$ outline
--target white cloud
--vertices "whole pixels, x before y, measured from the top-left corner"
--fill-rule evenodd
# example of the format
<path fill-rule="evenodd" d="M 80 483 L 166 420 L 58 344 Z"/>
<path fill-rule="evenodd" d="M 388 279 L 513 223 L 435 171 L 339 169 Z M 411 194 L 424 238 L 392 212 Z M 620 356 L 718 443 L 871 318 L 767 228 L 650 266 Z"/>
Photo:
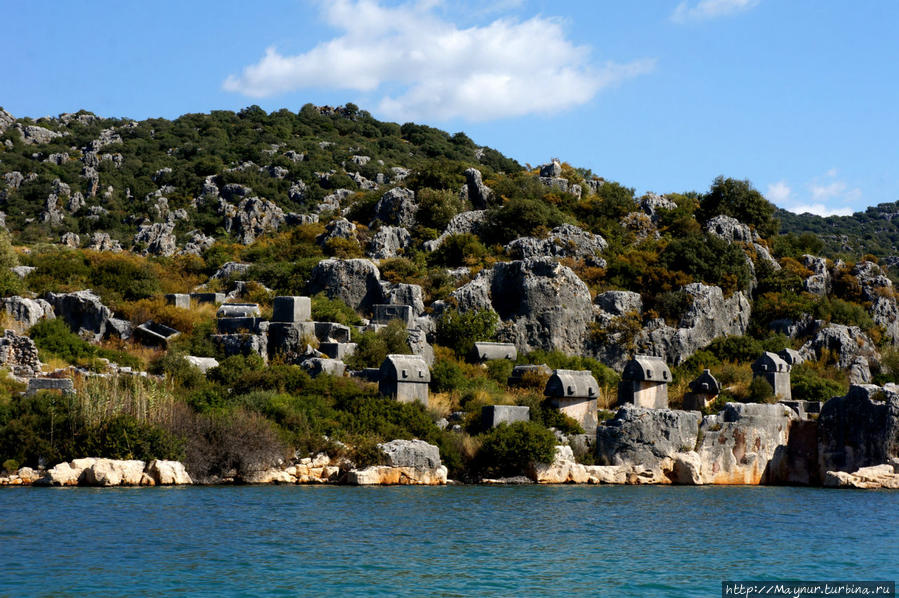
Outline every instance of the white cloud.
<path fill-rule="evenodd" d="M 809 188 L 812 196 L 813 200 L 818 201 L 840 198 L 846 201 L 855 201 L 861 198 L 861 190 L 857 188 L 849 189 L 846 183 L 840 180 L 825 184 L 811 184 Z"/>
<path fill-rule="evenodd" d="M 791 198 L 792 191 L 785 181 L 780 181 L 768 185 L 766 194 L 766 198 L 777 205 L 782 205 Z"/>
<path fill-rule="evenodd" d="M 825 217 L 830 216 L 849 216 L 854 212 L 850 207 L 835 208 L 837 209 L 831 208 L 822 203 L 814 203 L 810 204 L 801 204 L 786 208 L 789 211 L 797 214 L 808 213 L 814 214 Z"/>
<path fill-rule="evenodd" d="M 589 102 L 601 89 L 653 70 L 656 61 L 644 59 L 621 64 L 610 61 L 598 66 L 590 61 L 590 47 L 573 45 L 566 37 L 559 19 L 536 17 L 524 21 L 502 18 L 483 26 L 461 28 L 435 14 L 439 2 L 427 0 L 396 6 L 382 6 L 378 0 L 332 0 L 320 4 L 324 20 L 343 33 L 296 56 L 284 56 L 271 46 L 258 62 L 225 79 L 223 89 L 259 98 L 304 88 L 347 90 L 374 94 L 381 115 L 399 120 L 444 120 L 457 117 L 477 121 L 562 110 Z"/>
<path fill-rule="evenodd" d="M 702 21 L 730 15 L 748 10 L 759 4 L 760 0 L 701 0 L 692 6 L 685 0 L 678 4 L 670 19 L 677 23 L 683 23 L 691 21 Z"/>

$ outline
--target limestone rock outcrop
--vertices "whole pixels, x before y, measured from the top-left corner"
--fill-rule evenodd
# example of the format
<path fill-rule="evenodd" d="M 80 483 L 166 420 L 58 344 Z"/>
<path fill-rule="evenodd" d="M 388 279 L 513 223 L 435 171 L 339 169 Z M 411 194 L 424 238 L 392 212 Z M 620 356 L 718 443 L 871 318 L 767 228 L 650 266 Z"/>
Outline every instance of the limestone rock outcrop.
<path fill-rule="evenodd" d="M 369 243 L 367 254 L 371 259 L 388 259 L 396 257 L 411 244 L 411 236 L 407 229 L 401 227 L 385 226 L 381 226 L 372 237 Z"/>
<path fill-rule="evenodd" d="M 370 309 L 372 305 L 382 301 L 382 293 L 380 283 L 380 272 L 375 264 L 366 259 L 342 259 L 333 258 L 320 261 L 312 271 L 308 286 L 309 294 L 323 292 L 330 298 L 338 298 L 342 300 L 355 310 L 366 311 Z"/>
<path fill-rule="evenodd" d="M 720 288 L 699 283 L 692 283 L 685 286 L 684 290 L 690 299 L 690 306 L 675 327 L 668 325 L 662 320 L 653 321 L 634 339 L 639 352 L 663 357 L 669 363 L 678 364 L 718 337 L 733 335 L 744 335 L 748 328 L 751 312 L 750 304 L 743 292 L 736 292 L 731 297 L 725 298 Z"/>
<path fill-rule="evenodd" d="M 155 222 L 141 225 L 134 237 L 134 243 L 143 247 L 142 253 L 145 255 L 154 255 L 168 257 L 174 255 L 177 250 L 176 238 L 174 234 L 175 222 Z"/>
<path fill-rule="evenodd" d="M 0 300 L 0 305 L 5 312 L 14 320 L 22 325 L 22 328 L 26 330 L 43 319 L 53 319 L 55 316 L 52 306 L 44 299 L 32 299 L 19 296 L 11 296 Z"/>
<path fill-rule="evenodd" d="M 441 485 L 447 482 L 447 468 L 441 464 L 438 447 L 419 440 L 396 440 L 378 445 L 387 465 L 377 465 L 349 471 L 347 475 L 347 483 L 355 485 Z"/>
<path fill-rule="evenodd" d="M 893 385 L 881 387 L 873 385 L 853 385 L 844 397 L 833 398 L 824 404 L 818 419 L 818 447 L 819 469 L 823 478 L 829 471 L 854 472 L 862 468 L 887 463 L 899 456 L 899 388 Z"/>
<path fill-rule="evenodd" d="M 402 187 L 395 187 L 384 193 L 375 206 L 375 215 L 377 219 L 386 224 L 409 228 L 415 224 L 415 215 L 419 207 L 415 202 L 415 195 L 413 191 Z"/>
<path fill-rule="evenodd" d="M 598 256 L 607 248 L 608 244 L 602 236 L 591 233 L 571 224 L 564 224 L 551 230 L 547 238 L 539 239 L 532 237 L 525 237 L 514 240 L 506 246 L 506 252 L 514 259 L 523 259 L 544 256 L 567 257 L 577 259 L 584 259 L 603 267 L 606 263 Z"/>
<path fill-rule="evenodd" d="M 572 354 L 582 353 L 587 334 L 587 328 L 593 317 L 591 297 L 586 286 L 571 269 L 548 257 L 539 257 L 505 263 L 495 263 L 492 269 L 483 271 L 472 281 L 453 292 L 452 296 L 462 310 L 483 309 L 496 311 L 502 321 L 496 336 L 502 341 L 514 343 L 519 351 L 527 352 L 534 349 L 557 350 Z"/>
<path fill-rule="evenodd" d="M 112 317 L 112 311 L 102 303 L 99 297 L 90 290 L 83 290 L 69 293 L 46 293 L 43 298 L 52 306 L 56 316 L 64 320 L 72 330 L 80 334 L 89 336 L 96 340 L 103 338 L 109 326 L 109 321 Z"/>

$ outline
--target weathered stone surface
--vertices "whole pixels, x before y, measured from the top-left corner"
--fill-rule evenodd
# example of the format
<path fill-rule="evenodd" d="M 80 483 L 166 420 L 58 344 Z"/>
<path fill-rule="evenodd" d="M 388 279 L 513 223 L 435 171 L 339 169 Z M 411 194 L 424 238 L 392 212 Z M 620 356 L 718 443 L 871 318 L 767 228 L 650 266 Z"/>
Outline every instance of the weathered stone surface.
<path fill-rule="evenodd" d="M 52 306 L 44 299 L 32 299 L 19 296 L 13 296 L 2 299 L 2 309 L 26 330 L 43 319 L 53 319 L 55 316 Z"/>
<path fill-rule="evenodd" d="M 116 253 L 123 251 L 120 241 L 111 238 L 109 234 L 104 232 L 96 232 L 92 234 L 87 248 L 96 251 L 108 251 Z"/>
<path fill-rule="evenodd" d="M 352 485 L 446 485 L 448 469 L 443 465 L 433 470 L 424 470 L 406 467 L 372 466 L 362 469 L 350 470 L 347 474 L 346 483 Z"/>
<path fill-rule="evenodd" d="M 705 229 L 708 233 L 719 237 L 731 243 L 738 242 L 750 244 L 757 240 L 758 236 L 754 234 L 748 226 L 739 222 L 737 219 L 724 215 L 719 215 L 710 219 L 705 225 Z"/>
<path fill-rule="evenodd" d="M 367 255 L 373 259 L 388 259 L 396 257 L 411 244 L 411 236 L 407 230 L 403 227 L 381 226 L 371 239 L 368 246 Z"/>
<path fill-rule="evenodd" d="M 282 209 L 271 201 L 255 197 L 244 197 L 236 207 L 230 204 L 225 203 L 221 207 L 224 218 L 224 226 L 227 231 L 235 234 L 241 243 L 245 245 L 252 244 L 257 237 L 267 232 L 276 231 L 285 224 L 285 215 Z M 226 185 L 223 194 L 226 190 L 231 185 Z"/>
<path fill-rule="evenodd" d="M 174 255 L 177 250 L 176 238 L 174 234 L 175 222 L 157 222 L 140 225 L 134 239 L 134 243 L 138 245 L 144 246 L 142 253 L 145 255 L 155 255 L 167 257 Z"/>
<path fill-rule="evenodd" d="M 463 171 L 467 181 L 463 187 L 463 198 L 468 199 L 476 209 L 482 210 L 486 208 L 489 203 L 492 199 L 494 194 L 492 190 L 483 183 L 481 172 L 473 167 Z"/>
<path fill-rule="evenodd" d="M 54 139 L 62 136 L 62 134 L 37 125 L 29 125 L 25 126 L 17 125 L 23 140 L 26 145 L 32 145 L 49 143 Z"/>
<path fill-rule="evenodd" d="M 184 468 L 183 464 L 177 461 L 152 460 L 147 467 L 147 472 L 158 485 L 187 485 L 193 483 L 191 478 Z"/>
<path fill-rule="evenodd" d="M 595 303 L 606 316 L 611 317 L 623 316 L 632 313 L 640 314 L 642 311 L 642 298 L 639 293 L 628 291 L 607 291 L 596 296 Z"/>
<path fill-rule="evenodd" d="M 705 419 L 702 428 L 702 443 L 698 450 L 701 462 L 701 479 L 703 484 L 755 484 L 775 482 L 785 478 L 787 447 L 791 422 L 797 419 L 796 413 L 784 405 L 728 403 L 723 412 L 713 419 Z"/>
<path fill-rule="evenodd" d="M 208 370 L 218 366 L 219 362 L 215 358 L 207 357 L 201 357 L 188 355 L 184 358 L 190 365 L 199 369 L 205 374 Z"/>
<path fill-rule="evenodd" d="M 899 456 L 899 395 L 895 386 L 852 385 L 846 396 L 831 399 L 824 404 L 818 419 L 818 446 L 819 468 L 822 478 L 830 471 L 854 472 L 862 468 L 886 463 Z"/>
<path fill-rule="evenodd" d="M 94 463 L 85 469 L 81 481 L 84 485 L 95 486 L 115 486 L 126 485 L 135 486 L 140 485 L 145 466 L 145 462 L 137 460 L 125 460 L 97 459 Z"/>
<path fill-rule="evenodd" d="M 60 239 L 60 243 L 65 246 L 72 248 L 78 248 L 80 245 L 80 237 L 76 233 L 70 232 L 65 232 Z"/>
<path fill-rule="evenodd" d="M 544 164 L 539 167 L 539 176 L 547 178 L 556 178 L 561 176 L 562 170 L 561 162 L 557 159 L 553 158 L 550 163 Z"/>
<path fill-rule="evenodd" d="M 570 268 L 561 265 L 551 258 L 543 257 L 505 263 L 496 263 L 492 269 L 483 271 L 471 282 L 452 293 L 461 309 L 493 309 L 502 320 L 497 336 L 498 341 L 514 343 L 519 351 L 526 352 L 534 349 L 557 350 L 572 354 L 582 353 L 587 334 L 587 327 L 593 316 L 589 290 Z"/>
<path fill-rule="evenodd" d="M 486 210 L 475 210 L 459 213 L 451 219 L 443 233 L 435 240 L 424 243 L 424 249 L 428 251 L 435 251 L 449 236 L 468 233 L 476 235 L 486 218 Z"/>
<path fill-rule="evenodd" d="M 356 225 L 344 218 L 339 218 L 329 222 L 326 226 L 325 232 L 317 238 L 317 242 L 322 245 L 333 239 L 342 239 L 357 242 L 356 229 Z"/>
<path fill-rule="evenodd" d="M 268 340 L 265 334 L 237 333 L 231 334 L 214 334 L 209 337 L 223 352 L 226 356 L 240 355 L 247 356 L 254 353 L 267 360 L 268 356 Z"/>
<path fill-rule="evenodd" d="M 532 237 L 517 238 L 506 246 L 506 252 L 514 259 L 524 259 L 532 257 L 546 256 L 565 257 L 595 261 L 601 261 L 601 265 L 606 264 L 598 255 L 608 247 L 607 242 L 600 236 L 583 230 L 571 224 L 565 224 L 553 229 L 545 240 Z"/>
<path fill-rule="evenodd" d="M 678 453 L 691 451 L 695 448 L 701 420 L 699 412 L 678 411 L 666 409 L 650 409 L 627 404 L 620 408 L 615 417 L 597 428 L 596 454 L 599 462 L 605 465 L 624 465 L 629 466 L 640 465 L 650 468 L 659 468 L 663 459 L 672 459 Z"/>
<path fill-rule="evenodd" d="M 435 469 L 441 465 L 440 455 L 438 447 L 421 440 L 416 439 L 412 440 L 396 440 L 379 444 L 378 447 L 385 457 L 385 465 L 393 467 L 410 467 L 420 469 Z"/>
<path fill-rule="evenodd" d="M 415 217 L 418 207 L 415 201 L 415 195 L 413 191 L 402 187 L 396 187 L 385 192 L 375 206 L 375 217 L 383 223 L 407 228 L 411 228 L 415 223 Z"/>
<path fill-rule="evenodd" d="M 660 215 L 659 210 L 671 210 L 677 208 L 677 204 L 663 196 L 650 192 L 645 195 L 638 200 L 638 204 L 644 212 L 654 223 L 658 221 Z"/>
<path fill-rule="evenodd" d="M 870 380 L 869 362 L 879 362 L 880 355 L 872 341 L 859 327 L 829 323 L 819 320 L 814 322 L 811 338 L 803 344 L 799 351 L 803 359 L 810 360 L 817 360 L 821 358 L 824 350 L 828 351 L 830 356 L 836 360 L 837 367 L 844 369 L 851 369 L 855 365 L 854 382 L 861 382 L 865 380 Z M 865 359 L 863 363 L 859 358 Z"/>
<path fill-rule="evenodd" d="M 212 280 L 226 280 L 235 278 L 241 276 L 243 276 L 252 265 L 247 263 L 230 261 L 221 265 L 211 277 Z"/>
<path fill-rule="evenodd" d="M 83 469 L 77 468 L 73 468 L 68 462 L 62 462 L 47 471 L 47 475 L 44 483 L 53 486 L 74 486 L 78 485 Z"/>
<path fill-rule="evenodd" d="M 510 424 L 516 422 L 525 422 L 530 420 L 530 408 L 526 406 L 510 405 L 490 405 L 482 407 L 481 416 L 481 424 L 484 429 L 494 428 L 501 424 Z"/>
<path fill-rule="evenodd" d="M 15 117 L 5 110 L 0 107 L 0 134 L 4 133 L 7 129 L 15 125 L 16 120 Z"/>
<path fill-rule="evenodd" d="M 827 471 L 821 484 L 826 487 L 865 489 L 878 489 L 882 488 L 899 489 L 899 471 L 890 463 L 861 468 L 852 473 L 840 471 Z"/>
<path fill-rule="evenodd" d="M 851 272 L 858 280 L 864 299 L 872 304 L 869 311 L 875 324 L 883 327 L 887 337 L 894 345 L 899 343 L 899 310 L 891 280 L 883 273 L 879 265 L 869 261 L 859 261 Z"/>
<path fill-rule="evenodd" d="M 67 293 L 46 293 L 43 298 L 52 306 L 56 316 L 64 320 L 72 330 L 80 334 L 92 336 L 96 340 L 102 339 L 107 330 L 108 322 L 112 315 L 112 311 L 102 303 L 99 297 L 90 290 L 82 290 L 77 292 Z"/>
<path fill-rule="evenodd" d="M 382 281 L 381 286 L 383 299 L 386 304 L 393 305 L 407 305 L 411 307 L 413 316 L 418 317 L 424 312 L 424 294 L 420 285 L 404 283 L 393 283 Z"/>
<path fill-rule="evenodd" d="M 188 240 L 185 244 L 181 252 L 184 254 L 201 255 L 204 251 L 212 246 L 215 242 L 214 237 L 208 236 L 197 230 L 195 230 L 188 233 Z"/>
<path fill-rule="evenodd" d="M 37 375 L 41 370 L 41 364 L 38 357 L 38 352 L 34 342 L 31 338 L 15 334 L 13 330 L 6 330 L 0 340 L 0 366 L 7 367 L 15 376 L 30 377 Z"/>
<path fill-rule="evenodd" d="M 827 260 L 822 257 L 818 257 L 806 254 L 802 256 L 802 264 L 814 273 L 802 282 L 805 290 L 813 294 L 824 297 L 831 292 L 832 278 L 827 265 Z"/>
<path fill-rule="evenodd" d="M 383 298 L 380 283 L 380 273 L 376 265 L 367 259 L 349 259 L 345 260 L 333 258 L 320 261 L 312 271 L 308 287 L 309 293 L 313 295 L 319 292 L 323 292 L 330 298 L 339 298 L 355 310 L 368 311 L 374 303 L 381 303 Z"/>
<path fill-rule="evenodd" d="M 669 326 L 659 319 L 647 326 L 637 337 L 635 341 L 637 348 L 640 353 L 662 356 L 668 363 L 679 364 L 699 349 L 707 345 L 717 337 L 746 334 L 751 313 L 751 306 L 745 295 L 740 291 L 726 299 L 718 286 L 708 286 L 701 283 L 692 283 L 685 286 L 684 290 L 691 300 L 691 305 L 675 327 Z"/>

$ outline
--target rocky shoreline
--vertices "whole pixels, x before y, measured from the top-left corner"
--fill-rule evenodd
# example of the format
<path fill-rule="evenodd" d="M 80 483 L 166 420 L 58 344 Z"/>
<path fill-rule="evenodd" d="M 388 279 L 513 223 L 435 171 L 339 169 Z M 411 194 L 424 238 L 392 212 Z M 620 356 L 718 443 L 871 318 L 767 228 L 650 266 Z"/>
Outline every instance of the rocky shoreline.
<path fill-rule="evenodd" d="M 598 427 L 593 452 L 597 465 L 578 464 L 571 446 L 557 445 L 552 463 L 535 463 L 526 476 L 502 479 L 481 479 L 484 484 L 563 484 L 792 485 L 866 489 L 899 489 L 899 459 L 895 456 L 899 438 L 899 391 L 895 386 L 856 385 L 844 396 L 828 400 L 817 419 L 801 419 L 794 410 L 783 404 L 727 403 L 720 413 L 702 416 L 701 412 L 646 408 L 624 404 L 613 418 Z M 80 458 L 42 471 L 25 467 L 0 480 L 0 485 L 71 486 L 143 486 L 201 484 L 310 484 L 381 485 L 443 485 L 456 482 L 449 480 L 447 467 L 441 463 L 439 448 L 421 440 L 396 440 L 378 445 L 381 463 L 361 468 L 346 460 L 333 459 L 324 453 L 296 459 L 270 468 L 195 482 L 180 462 Z"/>

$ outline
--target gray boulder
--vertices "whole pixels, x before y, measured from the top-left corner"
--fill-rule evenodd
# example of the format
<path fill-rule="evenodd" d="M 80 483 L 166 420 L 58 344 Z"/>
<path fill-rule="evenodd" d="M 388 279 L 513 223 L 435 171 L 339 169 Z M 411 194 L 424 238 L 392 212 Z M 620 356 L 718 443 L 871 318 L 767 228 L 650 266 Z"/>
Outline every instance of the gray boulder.
<path fill-rule="evenodd" d="M 671 210 L 677 208 L 677 204 L 663 196 L 650 192 L 639 199 L 638 204 L 644 212 L 653 222 L 657 222 L 660 215 L 659 210 Z"/>
<path fill-rule="evenodd" d="M 477 234 L 482 224 L 486 218 L 486 210 L 474 210 L 460 213 L 454 216 L 448 224 L 445 230 L 437 239 L 430 241 L 424 243 L 424 249 L 428 251 L 435 251 L 442 244 L 444 240 L 450 236 L 460 234 Z"/>
<path fill-rule="evenodd" d="M 342 259 L 332 258 L 320 261 L 313 270 L 307 287 L 310 295 L 323 292 L 330 298 L 338 298 L 342 300 L 355 310 L 364 311 L 370 310 L 373 304 L 382 302 L 383 298 L 380 283 L 380 272 L 374 263 L 366 259 Z"/>
<path fill-rule="evenodd" d="M 539 239 L 531 237 L 520 238 L 513 241 L 506 246 L 506 252 L 514 259 L 524 259 L 532 257 L 546 256 L 563 257 L 578 259 L 584 259 L 596 263 L 601 267 L 605 266 L 605 261 L 598 257 L 607 248 L 608 244 L 603 237 L 583 230 L 571 224 L 565 224 L 551 230 L 549 236 L 545 239 Z"/>
<path fill-rule="evenodd" d="M 120 241 L 111 238 L 109 234 L 104 232 L 94 232 L 91 236 L 87 248 L 96 251 L 107 251 L 115 253 L 123 251 Z"/>
<path fill-rule="evenodd" d="M 154 255 L 168 257 L 174 255 L 177 250 L 176 238 L 173 231 L 176 225 L 172 222 L 157 222 L 150 224 L 143 224 L 139 227 L 137 232 L 134 237 L 134 244 L 145 246 L 141 253 L 144 255 Z"/>
<path fill-rule="evenodd" d="M 828 471 L 856 472 L 859 468 L 888 463 L 899 456 L 899 395 L 895 386 L 856 385 L 851 387 L 846 396 L 831 399 L 824 404 L 818 419 L 818 448 L 819 468 L 822 479 Z"/>
<path fill-rule="evenodd" d="M 396 257 L 404 250 L 408 247 L 411 241 L 411 236 L 405 228 L 389 226 L 381 226 L 373 236 L 368 246 L 367 255 L 372 259 L 388 259 Z"/>
<path fill-rule="evenodd" d="M 441 461 L 438 447 L 421 440 L 416 439 L 412 440 L 396 440 L 379 444 L 378 447 L 384 456 L 386 464 L 391 467 L 405 467 L 419 469 L 434 469 L 441 466 Z"/>
<path fill-rule="evenodd" d="M 806 360 L 817 360 L 821 358 L 824 350 L 828 351 L 831 357 L 835 359 L 837 367 L 844 369 L 849 369 L 857 363 L 859 356 L 869 361 L 880 362 L 880 355 L 872 341 L 859 327 L 828 323 L 818 320 L 813 324 L 812 336 L 799 350 L 801 357 Z M 860 373 L 860 377 L 870 379 L 870 372 Z"/>
<path fill-rule="evenodd" d="M 635 341 L 639 352 L 663 357 L 669 363 L 679 364 L 699 349 L 707 345 L 716 338 L 733 335 L 737 336 L 744 335 L 748 327 L 752 307 L 743 292 L 734 293 L 731 297 L 725 298 L 720 288 L 699 283 L 692 283 L 685 286 L 684 290 L 690 298 L 691 305 L 675 327 L 669 326 L 662 320 L 657 320 L 649 324 L 637 337 Z"/>
<path fill-rule="evenodd" d="M 60 239 L 60 243 L 65 246 L 72 248 L 78 248 L 80 245 L 80 239 L 79 235 L 73 232 L 65 232 Z"/>
<path fill-rule="evenodd" d="M 5 110 L 0 107 L 0 134 L 4 133 L 7 129 L 15 125 L 16 120 L 15 117 Z"/>
<path fill-rule="evenodd" d="M 747 225 L 741 223 L 736 219 L 732 217 L 724 215 L 719 215 L 710 219 L 705 226 L 705 230 L 709 233 L 725 240 L 731 243 L 738 242 L 749 244 L 757 240 L 757 235 L 755 235 Z"/>
<path fill-rule="evenodd" d="M 894 345 L 899 343 L 899 308 L 895 299 L 893 285 L 890 279 L 882 273 L 881 267 L 871 261 L 859 261 L 851 272 L 858 280 L 864 299 L 872 304 L 868 311 L 876 324 L 883 327 L 887 337 Z"/>
<path fill-rule="evenodd" d="M 343 239 L 353 241 L 357 241 L 356 232 L 356 225 L 344 218 L 339 218 L 329 222 L 326 226 L 325 232 L 317 238 L 317 244 L 322 245 L 333 239 Z"/>
<path fill-rule="evenodd" d="M 230 334 L 216 334 L 210 335 L 210 339 L 223 353 L 227 357 L 238 355 L 248 356 L 252 354 L 257 354 L 265 360 L 268 360 L 268 340 L 266 334 L 238 333 L 232 333 Z"/>
<path fill-rule="evenodd" d="M 50 143 L 54 139 L 62 136 L 62 134 L 37 125 L 28 125 L 23 127 L 17 124 L 23 140 L 26 145 L 30 145 Z"/>
<path fill-rule="evenodd" d="M 204 234 L 198 230 L 195 230 L 188 233 L 188 240 L 181 252 L 183 254 L 200 255 L 215 243 L 215 239 L 212 237 Z"/>
<path fill-rule="evenodd" d="M 13 296 L 2 299 L 2 308 L 12 319 L 21 324 L 26 330 L 34 325 L 43 319 L 52 319 L 55 317 L 53 309 L 49 303 L 43 299 L 32 299 L 19 296 Z"/>
<path fill-rule="evenodd" d="M 424 294 L 421 286 L 413 284 L 401 283 L 393 283 L 382 281 L 381 283 L 382 295 L 384 303 L 392 305 L 410 305 L 414 316 L 420 316 L 424 311 Z"/>
<path fill-rule="evenodd" d="M 482 271 L 475 279 L 452 294 L 462 309 L 490 309 L 496 312 L 502 321 L 497 337 L 500 341 L 514 343 L 519 351 L 526 352 L 535 349 L 558 350 L 571 354 L 582 353 L 587 335 L 587 328 L 593 317 L 591 296 L 587 287 L 571 269 L 548 257 L 540 257 L 506 263 L 496 263 L 492 269 Z"/>
<path fill-rule="evenodd" d="M 595 303 L 603 313 L 611 317 L 626 315 L 633 312 L 642 313 L 642 298 L 639 293 L 628 291 L 607 291 L 596 296 Z"/>
<path fill-rule="evenodd" d="M 665 409 L 652 409 L 626 404 L 618 410 L 615 417 L 597 428 L 596 443 L 596 455 L 600 464 L 607 465 L 625 465 L 632 466 L 641 465 L 652 469 L 659 467 L 661 461 L 666 458 L 673 458 L 676 453 L 693 451 L 696 445 L 701 421 L 701 413 L 693 411 L 680 411 Z"/>
<path fill-rule="evenodd" d="M 237 277 L 242 276 L 251 268 L 252 264 L 230 261 L 221 265 L 211 277 L 211 280 L 224 280 L 233 279 Z"/>
<path fill-rule="evenodd" d="M 415 195 L 413 191 L 402 187 L 396 187 L 385 192 L 375 206 L 375 214 L 377 219 L 384 223 L 409 228 L 415 224 L 415 217 L 418 207 L 415 201 Z"/>
<path fill-rule="evenodd" d="M 556 178 L 561 176 L 562 172 L 562 167 L 560 161 L 557 159 L 553 159 L 550 163 L 544 164 L 540 166 L 539 175 L 540 177 L 549 178 Z"/>
<path fill-rule="evenodd" d="M 112 311 L 102 303 L 99 297 L 90 290 L 82 290 L 77 292 L 65 293 L 47 293 L 43 297 L 52 307 L 57 317 L 63 319 L 72 330 L 83 336 L 88 336 L 97 341 L 104 337 L 107 331 L 108 322 L 112 316 Z"/>
<path fill-rule="evenodd" d="M 276 231 L 285 224 L 285 215 L 282 209 L 270 201 L 256 197 L 247 197 L 242 199 L 237 207 L 226 203 L 221 206 L 224 217 L 224 224 L 226 231 L 235 234 L 241 243 L 246 245 L 252 244 L 257 237 L 267 232 Z M 227 184 L 222 194 L 229 186 Z"/>
<path fill-rule="evenodd" d="M 468 199 L 475 208 L 481 210 L 486 209 L 494 194 L 492 190 L 483 183 L 481 172 L 474 168 L 468 168 L 464 173 L 466 180 L 462 193 L 463 199 Z"/>

